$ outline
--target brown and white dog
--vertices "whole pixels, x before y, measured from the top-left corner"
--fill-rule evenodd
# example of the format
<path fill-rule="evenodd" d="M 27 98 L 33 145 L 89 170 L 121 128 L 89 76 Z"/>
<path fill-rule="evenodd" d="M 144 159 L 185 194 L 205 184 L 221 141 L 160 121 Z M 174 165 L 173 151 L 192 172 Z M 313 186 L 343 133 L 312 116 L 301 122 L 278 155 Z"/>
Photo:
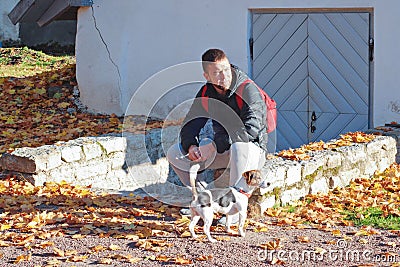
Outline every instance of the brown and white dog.
<path fill-rule="evenodd" d="M 211 237 L 210 230 L 213 221 L 214 213 L 221 213 L 226 215 L 226 223 L 225 227 L 227 232 L 230 233 L 231 231 L 230 225 L 232 220 L 231 216 L 239 212 L 239 220 L 238 231 L 240 236 L 245 237 L 244 226 L 247 215 L 248 200 L 253 190 L 261 185 L 262 181 L 261 172 L 257 170 L 254 170 L 243 173 L 243 177 L 248 186 L 252 190 L 249 192 L 244 192 L 244 190 L 235 186 L 224 188 L 218 188 L 207 190 L 198 191 L 195 183 L 197 172 L 200 168 L 200 164 L 193 164 L 190 169 L 190 179 L 193 196 L 190 206 L 191 216 L 191 221 L 189 225 L 189 229 L 192 237 L 197 238 L 194 229 L 201 217 L 204 223 L 203 230 L 210 242 L 216 242 L 217 240 Z"/>

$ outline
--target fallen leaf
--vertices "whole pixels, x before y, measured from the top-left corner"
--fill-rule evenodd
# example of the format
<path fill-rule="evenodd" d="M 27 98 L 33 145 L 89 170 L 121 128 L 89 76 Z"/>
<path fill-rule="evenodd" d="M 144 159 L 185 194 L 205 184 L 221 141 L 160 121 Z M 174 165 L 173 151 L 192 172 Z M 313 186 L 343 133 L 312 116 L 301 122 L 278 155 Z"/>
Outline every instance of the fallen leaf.
<path fill-rule="evenodd" d="M 213 259 L 213 256 L 211 255 L 204 255 L 197 257 L 196 260 L 199 261 L 207 261 Z"/>
<path fill-rule="evenodd" d="M 28 255 L 21 255 L 17 256 L 15 261 L 14 262 L 15 264 L 26 261 L 30 261 L 32 256 L 31 254 L 26 254 Z"/>
<path fill-rule="evenodd" d="M 310 242 L 310 238 L 307 236 L 298 236 L 297 239 L 300 243 L 308 243 Z"/>
<path fill-rule="evenodd" d="M 108 258 L 100 258 L 98 261 L 99 264 L 109 264 L 107 265 L 112 264 L 112 259 Z"/>
<path fill-rule="evenodd" d="M 65 256 L 65 252 L 62 250 L 57 248 L 53 248 L 54 253 L 56 256 L 63 257 Z"/>
<path fill-rule="evenodd" d="M 113 245 L 113 244 L 108 247 L 108 248 L 113 251 L 120 250 L 121 250 L 121 247 L 117 245 Z"/>

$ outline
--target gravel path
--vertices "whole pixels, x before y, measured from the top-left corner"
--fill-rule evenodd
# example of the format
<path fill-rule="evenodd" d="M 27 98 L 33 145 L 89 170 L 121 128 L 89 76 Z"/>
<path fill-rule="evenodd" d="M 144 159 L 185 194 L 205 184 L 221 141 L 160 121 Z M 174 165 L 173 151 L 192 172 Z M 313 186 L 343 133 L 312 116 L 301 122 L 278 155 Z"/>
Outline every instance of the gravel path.
<path fill-rule="evenodd" d="M 140 247 L 137 241 L 91 235 L 76 239 L 71 236 L 55 237 L 45 240 L 55 244 L 40 248 L 39 244 L 45 242 L 37 239 L 24 247 L 18 246 L 0 246 L 0 266 L 126 266 L 174 266 L 182 260 L 181 264 L 186 263 L 190 266 L 269 266 L 273 265 L 298 266 L 400 266 L 399 248 L 400 244 L 400 232 L 371 229 L 364 229 L 353 227 L 341 227 L 318 229 L 311 227 L 301 229 L 285 226 L 279 226 L 268 223 L 268 227 L 259 232 L 252 226 L 248 226 L 245 238 L 226 235 L 221 229 L 214 229 L 213 236 L 221 240 L 213 244 L 200 240 L 195 240 L 189 237 L 178 237 L 178 233 L 172 232 L 165 236 L 153 237 L 147 241 L 149 245 L 145 248 L 146 242 Z M 31 254 L 29 261 L 22 261 L 15 265 L 17 256 Z M 5 235 L 11 232 L 3 231 Z M 265 249 L 269 245 L 270 249 Z"/>

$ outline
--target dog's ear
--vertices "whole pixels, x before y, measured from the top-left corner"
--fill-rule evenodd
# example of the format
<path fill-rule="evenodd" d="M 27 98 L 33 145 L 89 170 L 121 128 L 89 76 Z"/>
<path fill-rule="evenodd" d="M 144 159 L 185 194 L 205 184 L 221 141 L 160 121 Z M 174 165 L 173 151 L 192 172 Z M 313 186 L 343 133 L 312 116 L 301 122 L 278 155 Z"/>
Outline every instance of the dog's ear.
<path fill-rule="evenodd" d="M 243 176 L 245 180 L 246 184 L 249 184 L 251 180 L 251 171 L 246 171 L 248 172 L 244 172 L 243 175 Z"/>
<path fill-rule="evenodd" d="M 247 184 L 249 185 L 261 183 L 262 178 L 261 171 L 257 170 L 250 170 L 252 171 L 248 171 L 244 173 L 243 172 L 243 176 Z"/>

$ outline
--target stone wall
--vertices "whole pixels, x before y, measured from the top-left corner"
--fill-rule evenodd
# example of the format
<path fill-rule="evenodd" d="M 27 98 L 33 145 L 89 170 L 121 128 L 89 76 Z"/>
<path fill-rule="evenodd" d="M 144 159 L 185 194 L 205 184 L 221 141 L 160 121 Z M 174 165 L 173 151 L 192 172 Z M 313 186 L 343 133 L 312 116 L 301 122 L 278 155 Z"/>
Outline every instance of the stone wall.
<path fill-rule="evenodd" d="M 148 134 L 124 134 L 124 136 L 114 136 L 84 137 L 66 142 L 59 142 L 53 145 L 46 145 L 36 148 L 19 148 L 12 152 L 3 154 L 0 160 L 0 166 L 5 170 L 16 172 L 35 185 L 41 185 L 47 181 L 59 182 L 63 180 L 73 184 L 90 185 L 95 188 L 131 191 L 148 185 L 165 183 L 169 174 L 169 165 L 165 157 L 160 138 L 161 130 L 151 130 Z M 169 147 L 170 142 L 166 139 L 162 145 Z"/>
<path fill-rule="evenodd" d="M 20 148 L 10 153 L 4 153 L 0 159 L 0 165 L 3 170 L 21 175 L 36 185 L 40 185 L 47 181 L 54 181 L 59 182 L 63 180 L 73 184 L 90 185 L 94 188 L 129 192 L 141 190 L 167 203 L 178 205 L 185 205 L 191 200 L 191 194 L 188 189 L 178 185 L 178 180 L 169 165 L 165 157 L 166 150 L 177 140 L 178 126 L 173 126 L 163 129 L 150 130 L 147 134 L 126 134 L 118 136 L 86 137 L 36 148 Z M 358 144 L 313 153 L 311 159 L 298 162 L 280 158 L 268 160 L 262 171 L 270 185 L 265 189 L 256 192 L 252 199 L 262 211 L 276 204 L 287 204 L 310 193 L 324 192 L 337 186 L 346 186 L 353 178 L 370 176 L 377 170 L 382 171 L 395 161 L 397 151 L 395 138 L 385 136 L 380 136 L 366 144 Z"/>
<path fill-rule="evenodd" d="M 396 140 L 397 146 L 396 162 L 399 163 L 400 163 L 400 125 L 398 124 L 394 125 L 388 124 L 390 125 L 380 126 L 376 127 L 375 129 L 371 129 L 367 131 L 367 133 L 371 133 L 378 134 L 385 136 L 390 136 L 394 138 Z"/>
<path fill-rule="evenodd" d="M 285 205 L 301 198 L 309 194 L 323 193 L 336 187 L 343 187 L 347 185 L 354 179 L 360 177 L 371 177 L 375 171 L 383 171 L 394 162 L 397 151 L 396 142 L 394 138 L 385 136 L 379 136 L 369 143 L 363 144 L 354 144 L 350 146 L 339 147 L 333 150 L 326 150 L 314 153 L 310 160 L 300 161 L 301 162 L 287 160 L 279 158 L 268 161 L 263 168 L 263 172 L 270 185 L 268 188 L 258 190 L 256 194 L 253 194 L 252 201 L 258 204 L 261 211 L 278 204 Z"/>

